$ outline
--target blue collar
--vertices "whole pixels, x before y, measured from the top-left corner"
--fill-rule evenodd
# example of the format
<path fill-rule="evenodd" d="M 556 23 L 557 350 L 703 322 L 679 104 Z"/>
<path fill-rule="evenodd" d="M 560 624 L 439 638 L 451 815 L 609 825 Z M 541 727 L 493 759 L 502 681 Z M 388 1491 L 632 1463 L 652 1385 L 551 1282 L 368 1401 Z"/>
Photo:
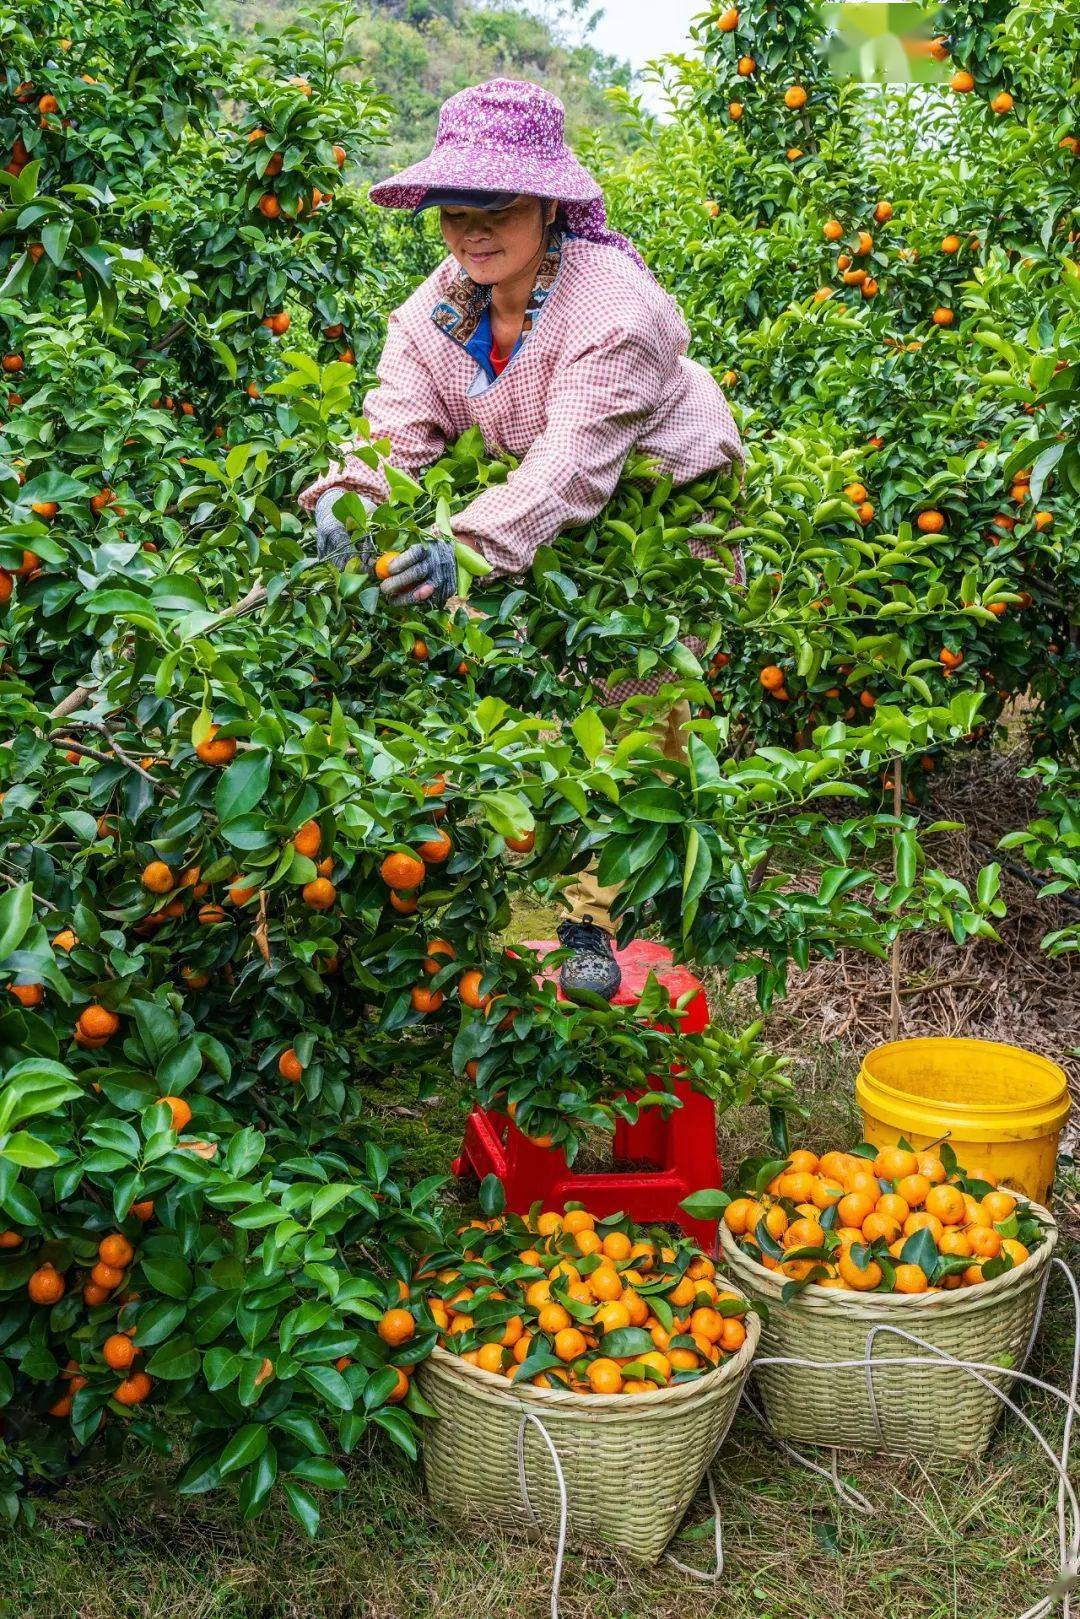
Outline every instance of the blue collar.
<path fill-rule="evenodd" d="M 497 378 L 490 360 L 492 337 L 490 305 L 491 288 L 474 282 L 464 269 L 459 269 L 456 278 L 431 311 L 431 319 L 441 331 L 469 353 L 491 382 Z M 553 230 L 548 249 L 540 263 L 526 310 L 521 331 L 510 358 L 516 354 L 535 324 L 552 289 L 561 263 L 562 233 Z"/>

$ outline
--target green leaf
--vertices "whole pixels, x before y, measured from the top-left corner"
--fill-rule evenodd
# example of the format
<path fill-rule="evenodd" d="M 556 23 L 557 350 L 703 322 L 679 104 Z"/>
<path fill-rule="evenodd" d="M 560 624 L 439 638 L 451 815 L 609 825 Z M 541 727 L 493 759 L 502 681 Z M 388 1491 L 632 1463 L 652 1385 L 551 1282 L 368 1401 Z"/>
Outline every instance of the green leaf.
<path fill-rule="evenodd" d="M 250 1465 L 261 1455 L 268 1441 L 268 1430 L 264 1423 L 250 1423 L 241 1428 L 232 1438 L 221 1453 L 218 1465 L 219 1473 L 223 1477 Z"/>
<path fill-rule="evenodd" d="M 272 761 L 270 751 L 260 749 L 240 753 L 221 775 L 216 788 L 214 798 L 216 811 L 220 820 L 226 822 L 248 813 L 264 798 L 269 784 Z"/>
<path fill-rule="evenodd" d="M 489 1174 L 482 1180 L 479 1191 L 479 1202 L 482 1213 L 489 1219 L 501 1215 L 505 1208 L 505 1191 L 501 1180 L 497 1175 Z"/>
<path fill-rule="evenodd" d="M 45 1142 L 25 1132 L 14 1132 L 0 1146 L 0 1158 L 4 1158 L 22 1167 L 36 1170 L 53 1166 L 58 1162 L 58 1156 L 55 1150 Z"/>
<path fill-rule="evenodd" d="M 146 1367 L 148 1374 L 167 1380 L 182 1381 L 198 1375 L 201 1363 L 200 1355 L 189 1337 L 183 1336 L 165 1342 L 150 1359 Z"/>
<path fill-rule="evenodd" d="M 703 1189 L 690 1195 L 681 1201 L 679 1207 L 686 1211 L 692 1218 L 707 1221 L 718 1220 L 731 1201 L 731 1195 L 719 1189 Z"/>
<path fill-rule="evenodd" d="M 620 1327 L 604 1334 L 602 1340 L 603 1351 L 605 1355 L 618 1358 L 645 1354 L 656 1348 L 649 1333 L 644 1327 Z"/>
<path fill-rule="evenodd" d="M 318 1531 L 320 1520 L 320 1511 L 312 1495 L 300 1485 L 289 1479 L 283 1479 L 282 1486 L 288 1503 L 289 1511 L 310 1538 L 314 1538 Z M 387 464 L 387 473 L 392 470 Z"/>
<path fill-rule="evenodd" d="M 17 948 L 33 919 L 33 888 L 28 882 L 5 891 L 0 899 L 0 963 Z"/>

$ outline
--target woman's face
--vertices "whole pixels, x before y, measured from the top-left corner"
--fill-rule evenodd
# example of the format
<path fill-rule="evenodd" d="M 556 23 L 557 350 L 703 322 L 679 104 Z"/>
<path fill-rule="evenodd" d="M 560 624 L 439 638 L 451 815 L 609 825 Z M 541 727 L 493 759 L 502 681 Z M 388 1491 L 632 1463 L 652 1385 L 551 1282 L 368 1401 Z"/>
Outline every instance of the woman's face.
<path fill-rule="evenodd" d="M 453 207 L 440 208 L 440 220 L 443 237 L 449 250 L 473 280 L 481 284 L 494 285 L 508 280 L 532 265 L 543 247 L 547 224 L 554 220 L 557 204 L 553 201 L 542 202 L 537 197 L 521 195 L 504 208 L 492 211 Z"/>

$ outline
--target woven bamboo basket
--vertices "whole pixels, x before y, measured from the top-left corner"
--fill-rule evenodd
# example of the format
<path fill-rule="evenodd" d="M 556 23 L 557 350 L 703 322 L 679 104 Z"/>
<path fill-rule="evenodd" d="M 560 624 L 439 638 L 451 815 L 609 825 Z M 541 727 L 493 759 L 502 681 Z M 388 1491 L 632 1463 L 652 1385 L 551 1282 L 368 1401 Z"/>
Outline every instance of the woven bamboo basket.
<path fill-rule="evenodd" d="M 416 1372 L 418 1385 L 439 1415 L 425 1424 L 423 1459 L 428 1492 L 435 1507 L 453 1516 L 518 1530 L 534 1539 L 558 1533 L 560 1497 L 554 1466 L 544 1438 L 533 1423 L 525 1420 L 522 1453 L 528 1499 L 520 1487 L 517 1438 L 525 1412 L 540 1418 L 555 1448 L 564 1476 L 568 1506 L 567 1541 L 654 1564 L 674 1534 L 728 1428 L 740 1398 L 760 1332 L 760 1321 L 753 1311 L 744 1318 L 748 1337 L 737 1354 L 707 1376 L 644 1395 L 587 1395 L 526 1385 L 519 1388 L 437 1347 Z"/>
<path fill-rule="evenodd" d="M 1007 1369 L 1021 1370 L 1031 1342 L 1044 1281 L 1058 1232 L 1048 1211 L 1032 1203 L 1029 1210 L 1048 1225 L 1045 1241 L 1018 1267 L 976 1288 L 909 1295 L 866 1293 L 808 1286 L 786 1303 L 780 1298 L 785 1279 L 743 1254 L 727 1227 L 722 1228 L 723 1261 L 739 1291 L 769 1308 L 759 1347 L 761 1358 L 788 1357 L 816 1363 L 810 1366 L 760 1366 L 753 1375 L 770 1427 L 781 1438 L 834 1447 L 959 1458 L 978 1456 L 988 1444 L 1003 1403 L 968 1371 L 945 1364 L 930 1351 L 881 1328 L 899 1328 L 956 1358 L 1004 1368 L 982 1375 L 1004 1391 L 1014 1382 Z M 856 1360 L 865 1364 L 845 1370 L 830 1370 L 825 1363 Z M 888 1367 L 885 1362 L 918 1357 L 919 1364 Z"/>

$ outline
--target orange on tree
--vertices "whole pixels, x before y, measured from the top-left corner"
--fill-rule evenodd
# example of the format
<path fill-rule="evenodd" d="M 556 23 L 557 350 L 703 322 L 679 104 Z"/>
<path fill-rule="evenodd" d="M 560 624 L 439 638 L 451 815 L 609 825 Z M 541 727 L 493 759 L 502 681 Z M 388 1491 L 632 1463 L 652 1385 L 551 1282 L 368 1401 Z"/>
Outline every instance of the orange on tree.
<path fill-rule="evenodd" d="M 139 1351 L 126 1333 L 116 1333 L 107 1338 L 102 1346 L 102 1355 L 108 1368 L 117 1371 L 126 1371 L 133 1363 Z"/>
<path fill-rule="evenodd" d="M 27 1293 L 34 1304 L 50 1306 L 58 1302 L 63 1297 L 66 1290 L 66 1283 L 63 1275 L 50 1263 L 41 1266 L 32 1273 L 27 1282 Z"/>
<path fill-rule="evenodd" d="M 167 1095 L 159 1098 L 158 1100 L 168 1106 L 172 1119 L 172 1125 L 175 1130 L 182 1131 L 192 1119 L 192 1109 L 186 1100 L 181 1096 Z"/>
<path fill-rule="evenodd" d="M 228 765 L 236 755 L 238 742 L 233 738 L 218 738 L 219 726 L 213 723 L 205 739 L 195 746 L 195 754 L 203 763 L 219 767 Z"/>
<path fill-rule="evenodd" d="M 124 1406 L 134 1406 L 144 1402 L 152 1391 L 152 1380 L 144 1371 L 136 1371 L 126 1378 L 121 1383 L 113 1392 L 112 1398 L 118 1403 Z"/>
<path fill-rule="evenodd" d="M 323 911 L 330 909 L 335 903 L 337 891 L 335 885 L 325 877 L 319 876 L 302 887 L 301 894 L 304 903 L 312 910 Z"/>
<path fill-rule="evenodd" d="M 293 1048 L 289 1047 L 280 1054 L 277 1064 L 279 1075 L 288 1081 L 295 1083 L 302 1079 L 304 1070 L 302 1065 Z"/>
<path fill-rule="evenodd" d="M 426 867 L 423 860 L 416 855 L 394 852 L 385 857 L 379 866 L 379 874 L 385 884 L 395 892 L 410 891 L 418 888 L 422 885 L 426 872 Z"/>
<path fill-rule="evenodd" d="M 160 860 L 155 860 L 148 863 L 143 869 L 141 876 L 142 885 L 151 892 L 159 895 L 171 892 L 175 885 L 175 878 L 173 872 L 165 862 Z"/>
<path fill-rule="evenodd" d="M 377 1332 L 382 1341 L 392 1347 L 398 1347 L 414 1336 L 416 1329 L 416 1323 L 412 1313 L 400 1308 L 392 1308 L 384 1313 L 377 1324 Z"/>

